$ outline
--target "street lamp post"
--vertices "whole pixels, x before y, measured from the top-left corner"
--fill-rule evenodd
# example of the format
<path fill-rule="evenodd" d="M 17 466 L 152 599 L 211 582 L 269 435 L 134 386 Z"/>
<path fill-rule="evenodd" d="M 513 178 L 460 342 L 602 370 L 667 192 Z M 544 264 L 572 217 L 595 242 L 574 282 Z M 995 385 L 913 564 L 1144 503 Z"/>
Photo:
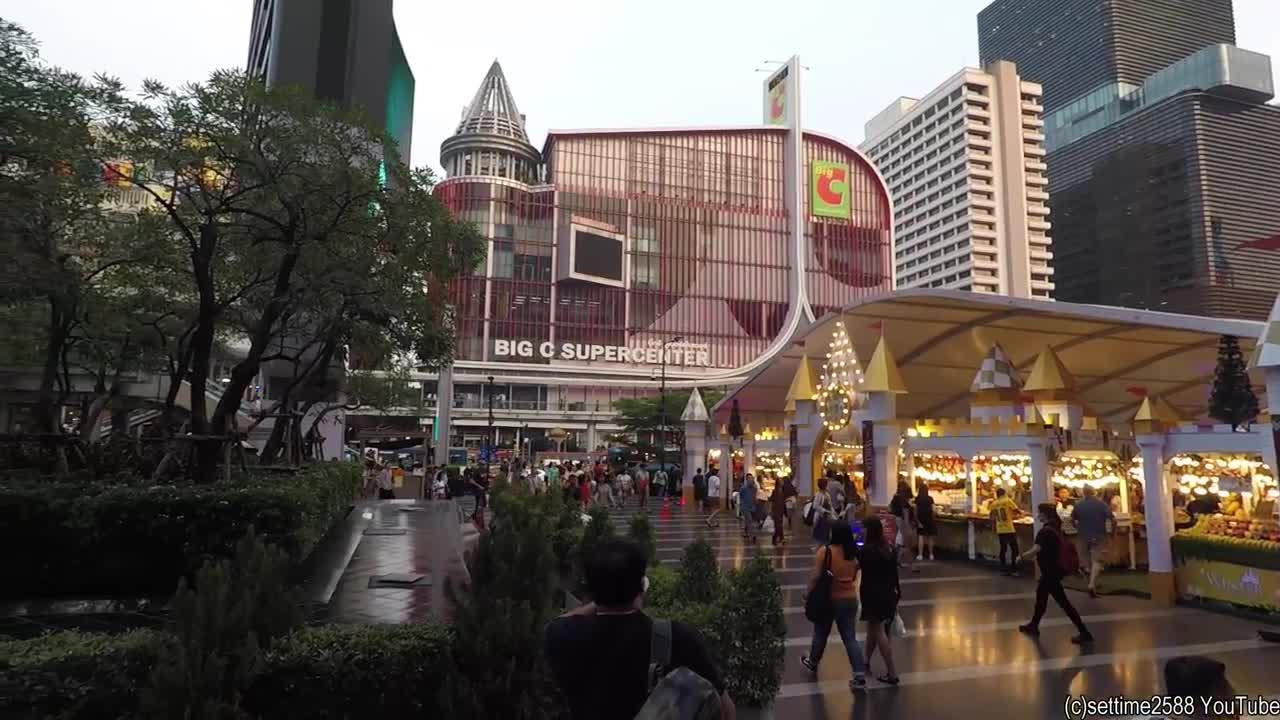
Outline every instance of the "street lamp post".
<path fill-rule="evenodd" d="M 486 437 L 485 468 L 485 477 L 489 476 L 491 458 L 494 452 L 494 414 L 493 401 L 494 379 L 491 374 L 487 379 L 488 396 L 487 398 L 488 420 L 488 429 Z"/>
<path fill-rule="evenodd" d="M 661 469 L 665 472 L 670 472 L 667 466 L 667 417 L 665 399 L 666 365 L 666 349 L 668 345 L 684 340 L 680 335 L 662 343 L 661 350 L 660 410 L 661 424 L 660 433 L 661 455 Z"/>

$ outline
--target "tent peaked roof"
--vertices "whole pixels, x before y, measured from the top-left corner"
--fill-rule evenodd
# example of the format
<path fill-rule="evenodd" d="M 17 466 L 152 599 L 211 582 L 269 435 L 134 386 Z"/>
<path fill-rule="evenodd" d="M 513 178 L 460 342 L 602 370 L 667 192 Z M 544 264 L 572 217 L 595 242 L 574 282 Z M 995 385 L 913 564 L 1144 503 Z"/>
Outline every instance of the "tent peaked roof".
<path fill-rule="evenodd" d="M 871 392 L 907 393 L 908 391 L 896 360 L 889 349 L 885 338 L 881 336 L 868 363 L 861 388 L 864 392 Z"/>
<path fill-rule="evenodd" d="M 1280 367 L 1280 294 L 1278 294 L 1267 322 L 1259 338 L 1256 346 L 1255 355 L 1251 364 L 1253 368 Z"/>
<path fill-rule="evenodd" d="M 976 392 L 991 390 L 1018 390 L 1022 385 L 1022 381 L 1014 365 L 1001 345 L 997 342 L 991 346 L 971 384 L 971 391 Z"/>
<path fill-rule="evenodd" d="M 709 414 L 702 398 L 697 388 L 694 388 L 691 392 L 687 403 L 681 416 L 682 422 L 707 422 L 710 418 Z"/>
<path fill-rule="evenodd" d="M 1033 366 L 1023 389 L 1027 391 L 1066 390 L 1075 390 L 1075 379 L 1063 364 L 1051 347 L 1046 346 L 1037 358 Z"/>
<path fill-rule="evenodd" d="M 792 412 L 796 409 L 795 402 L 803 400 L 811 400 L 817 394 L 817 386 L 815 380 L 818 374 L 812 365 L 812 361 L 805 355 L 798 364 L 796 371 L 792 379 L 786 398 L 786 404 L 785 408 L 787 412 Z"/>

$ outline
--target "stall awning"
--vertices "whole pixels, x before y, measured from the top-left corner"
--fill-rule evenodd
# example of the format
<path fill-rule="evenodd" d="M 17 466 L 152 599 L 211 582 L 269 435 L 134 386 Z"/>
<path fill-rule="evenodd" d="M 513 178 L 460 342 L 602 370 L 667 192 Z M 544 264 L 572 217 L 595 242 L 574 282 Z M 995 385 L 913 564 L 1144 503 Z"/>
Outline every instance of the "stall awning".
<path fill-rule="evenodd" d="M 1187 419 L 1204 416 L 1221 334 L 1237 335 L 1244 355 L 1248 359 L 1264 325 L 1259 322 L 1172 314 L 1142 310 L 1005 297 L 957 291 L 916 289 L 899 291 L 858 301 L 823 317 L 807 329 L 799 331 L 786 351 L 723 398 L 713 411 L 716 423 L 723 422 L 733 398 L 738 400 L 741 412 L 755 423 L 781 424 L 787 391 L 802 357 L 809 356 L 817 367 L 825 357 L 837 321 L 843 321 L 857 353 L 865 364 L 882 333 L 902 373 L 908 392 L 897 396 L 898 416 L 922 418 L 956 417 L 968 415 L 971 382 L 993 343 L 998 342 L 1024 377 L 1045 347 L 1052 348 L 1076 382 L 1079 398 L 1102 419 L 1116 422 L 1130 420 L 1146 394 L 1163 396 Z M 1261 376 L 1253 377 L 1260 399 L 1265 394 Z"/>

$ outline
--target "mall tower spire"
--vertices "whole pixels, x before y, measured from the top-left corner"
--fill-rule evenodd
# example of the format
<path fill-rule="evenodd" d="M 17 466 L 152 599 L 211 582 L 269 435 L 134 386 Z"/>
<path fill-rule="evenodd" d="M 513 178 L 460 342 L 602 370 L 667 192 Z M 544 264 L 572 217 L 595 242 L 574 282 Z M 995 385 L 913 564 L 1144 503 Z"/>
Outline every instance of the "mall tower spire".
<path fill-rule="evenodd" d="M 500 63 L 495 58 L 468 107 L 464 108 L 455 134 L 441 144 L 441 160 L 448 177 L 465 176 L 489 176 L 504 177 L 530 184 L 536 183 L 540 161 L 539 153 L 529 141 L 525 128 L 525 116 L 520 113 Z"/>

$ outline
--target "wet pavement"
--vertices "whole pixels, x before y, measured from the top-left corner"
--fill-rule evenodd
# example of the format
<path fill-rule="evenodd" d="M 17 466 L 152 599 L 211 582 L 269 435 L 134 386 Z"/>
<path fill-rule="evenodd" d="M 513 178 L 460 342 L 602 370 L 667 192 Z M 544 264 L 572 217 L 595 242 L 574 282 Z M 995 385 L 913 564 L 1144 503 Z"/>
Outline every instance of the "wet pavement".
<path fill-rule="evenodd" d="M 981 564 L 943 560 L 919 563 L 919 572 L 903 571 L 901 614 L 909 634 L 892 642 L 900 683 L 896 688 L 871 680 L 866 691 L 854 693 L 847 687 L 852 671 L 834 629 L 816 678 L 798 662 L 808 649 L 813 629 L 803 616 L 803 593 L 816 551 L 807 528 L 797 520 L 786 546 L 773 547 L 767 534 L 760 535 L 758 547 L 779 572 L 787 630 L 786 664 L 774 713 L 776 718 L 943 718 L 982 717 L 1063 718 L 1066 696 L 1142 698 L 1163 692 L 1161 667 L 1168 658 L 1192 654 L 1209 656 L 1224 662 L 1237 691 L 1251 695 L 1280 693 L 1280 646 L 1258 640 L 1256 622 L 1188 607 L 1162 608 L 1147 600 L 1126 596 L 1104 596 L 1093 600 L 1079 591 L 1067 593 L 1097 640 L 1084 649 L 1069 642 L 1076 630 L 1051 600 L 1038 638 L 1028 638 L 1016 630 L 1032 613 L 1035 583 L 1030 577 L 1008 578 Z M 650 506 L 660 562 L 676 564 L 683 546 L 704 533 L 715 547 L 723 569 L 746 563 L 754 549 L 744 544 L 738 522 L 722 513 L 719 528 L 707 529 L 702 515 Z M 636 508 L 613 513 L 616 527 L 623 527 Z M 873 663 L 873 675 L 885 674 L 880 656 Z M 858 639 L 864 639 L 865 628 L 859 622 Z"/>

